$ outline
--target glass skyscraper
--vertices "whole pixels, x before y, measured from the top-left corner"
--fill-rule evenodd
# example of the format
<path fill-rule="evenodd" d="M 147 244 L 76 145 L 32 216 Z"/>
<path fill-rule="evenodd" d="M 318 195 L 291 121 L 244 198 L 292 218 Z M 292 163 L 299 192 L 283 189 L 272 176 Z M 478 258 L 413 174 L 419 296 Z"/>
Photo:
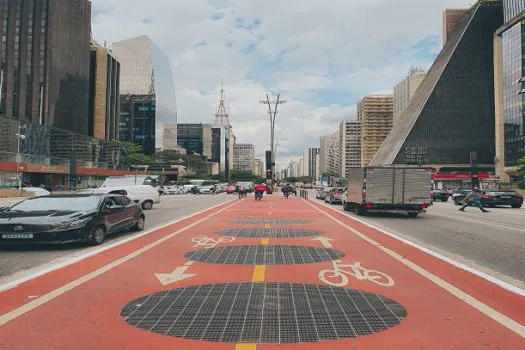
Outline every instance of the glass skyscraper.
<path fill-rule="evenodd" d="M 112 52 L 118 59 L 121 65 L 120 86 L 120 95 L 127 98 L 121 98 L 121 110 L 120 133 L 122 141 L 133 141 L 142 145 L 147 153 L 152 153 L 163 145 L 163 124 L 177 124 L 177 111 L 172 73 L 168 57 L 147 36 L 143 35 L 138 37 L 117 42 L 112 44 Z M 148 108 L 147 115 L 150 120 L 146 121 L 143 113 L 142 118 L 125 120 L 133 114 L 125 115 L 126 111 L 130 112 L 134 108 L 125 105 L 126 101 L 132 102 L 137 99 L 132 96 L 141 96 L 143 100 L 147 95 L 152 102 Z M 137 108 L 146 109 L 146 105 Z M 150 126 L 153 126 L 153 133 Z"/>
<path fill-rule="evenodd" d="M 500 79 L 502 92 L 501 107 L 504 123 L 503 131 L 504 135 L 504 150 L 498 153 L 505 158 L 504 167 L 513 167 L 520 158 L 525 157 L 525 53 L 525 0 L 505 0 L 503 3 L 505 24 L 497 32 L 501 38 L 501 60 Z"/>

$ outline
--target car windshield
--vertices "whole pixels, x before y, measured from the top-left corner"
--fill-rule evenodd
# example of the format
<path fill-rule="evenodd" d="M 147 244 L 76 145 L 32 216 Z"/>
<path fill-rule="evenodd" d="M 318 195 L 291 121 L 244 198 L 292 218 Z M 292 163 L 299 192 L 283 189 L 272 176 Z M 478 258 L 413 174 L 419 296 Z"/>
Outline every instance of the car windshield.
<path fill-rule="evenodd" d="M 83 211 L 96 209 L 100 201 L 100 197 L 96 196 L 88 196 L 84 197 L 40 197 L 24 201 L 13 206 L 10 210 L 27 212 L 34 211 L 46 211 L 50 210 L 65 211 Z"/>

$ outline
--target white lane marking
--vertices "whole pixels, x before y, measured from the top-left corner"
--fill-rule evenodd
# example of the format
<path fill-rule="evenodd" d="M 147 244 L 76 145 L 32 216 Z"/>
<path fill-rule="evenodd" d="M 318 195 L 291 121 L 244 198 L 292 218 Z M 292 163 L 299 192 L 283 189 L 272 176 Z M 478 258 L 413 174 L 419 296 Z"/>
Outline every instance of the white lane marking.
<path fill-rule="evenodd" d="M 191 239 L 191 242 L 195 243 L 197 243 L 191 247 L 193 247 L 204 246 L 206 250 L 207 249 L 213 248 L 219 244 L 222 243 L 227 243 L 235 241 L 236 237 L 226 236 L 220 237 L 218 240 L 214 239 L 207 236 L 196 236 Z"/>
<path fill-rule="evenodd" d="M 156 278 L 158 279 L 160 283 L 164 286 L 189 278 L 197 275 L 193 273 L 185 273 L 193 263 L 193 261 L 187 261 L 184 265 L 177 267 L 170 273 L 155 273 Z"/>
<path fill-rule="evenodd" d="M 452 219 L 456 219 L 469 222 L 472 222 L 484 225 L 490 226 L 512 230 L 516 231 L 523 232 L 525 233 L 525 229 L 520 229 L 502 225 L 476 220 L 469 219 L 467 218 L 461 217 L 457 215 L 450 216 L 450 215 L 441 214 L 434 212 L 430 213 L 434 215 L 435 215 Z M 488 215 L 490 214 L 485 214 Z"/>
<path fill-rule="evenodd" d="M 205 217 L 194 222 L 135 251 L 110 263 L 103 266 L 94 271 L 93 271 L 46 294 L 5 314 L 0 317 L 0 326 L 1 326 L 15 319 L 20 316 L 25 314 L 46 303 L 75 288 L 97 277 L 130 260 L 131 260 L 178 235 L 214 216 L 230 208 L 238 203 L 236 200 L 235 202 Z M 197 213 L 191 216 L 199 215 Z"/>
<path fill-rule="evenodd" d="M 44 269 L 35 272 L 28 275 L 1 285 L 0 286 L 0 294 L 5 291 L 16 287 L 21 284 L 44 275 L 71 265 L 108 250 L 121 245 L 150 234 L 153 232 L 163 228 L 177 223 L 202 213 L 206 211 L 214 209 L 222 205 L 233 202 L 235 200 L 231 200 L 221 203 L 195 213 L 154 227 L 144 232 L 108 245 L 90 251 L 84 254 L 77 256 L 75 256 L 62 262 Z"/>
<path fill-rule="evenodd" d="M 466 293 L 449 283 L 407 259 L 393 251 L 379 244 L 361 232 L 345 224 L 331 215 L 305 200 L 307 204 L 315 208 L 320 212 L 351 232 L 370 243 L 374 241 L 376 247 L 427 279 L 431 281 L 440 287 L 492 319 L 525 339 L 525 326 L 517 322 Z"/>
<path fill-rule="evenodd" d="M 380 271 L 367 269 L 361 266 L 362 262 L 355 262 L 350 264 L 346 263 L 346 264 L 341 260 L 336 260 L 331 262 L 333 266 L 332 270 L 325 269 L 320 271 L 318 275 L 321 281 L 327 284 L 338 287 L 343 287 L 347 285 L 349 281 L 346 275 L 352 276 L 359 280 L 365 280 L 386 287 L 392 287 L 395 283 L 392 277 L 387 274 Z M 353 271 L 346 270 L 343 268 L 349 268 Z"/>
<path fill-rule="evenodd" d="M 525 297 L 525 290 L 515 286 L 509 283 L 473 268 L 432 250 L 417 244 L 407 238 L 403 238 L 383 228 L 377 226 L 359 218 L 355 217 L 324 204 L 319 203 L 329 209 L 346 216 L 356 221 L 376 230 L 381 233 L 413 247 L 450 264 L 456 267 L 466 271 L 495 284 L 506 290 Z M 374 245 L 380 245 L 378 242 L 372 241 Z"/>

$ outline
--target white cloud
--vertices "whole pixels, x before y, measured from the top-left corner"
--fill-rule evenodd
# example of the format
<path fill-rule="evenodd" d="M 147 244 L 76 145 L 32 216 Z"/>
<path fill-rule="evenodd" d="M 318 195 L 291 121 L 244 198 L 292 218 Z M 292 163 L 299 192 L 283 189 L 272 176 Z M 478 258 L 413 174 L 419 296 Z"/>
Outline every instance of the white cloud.
<path fill-rule="evenodd" d="M 295 155 L 299 158 L 304 147 L 318 147 L 320 135 L 334 132 L 340 121 L 355 118 L 355 105 L 363 95 L 375 92 L 388 92 L 412 65 L 430 66 L 431 60 L 427 55 L 421 55 L 413 46 L 427 37 L 441 36 L 442 12 L 445 8 L 469 7 L 469 0 L 326 0 L 322 2 L 317 0 L 226 0 L 220 1 L 194 0 L 188 1 L 176 0 L 134 1 L 132 5 L 126 0 L 93 0 L 94 16 L 92 25 L 96 40 L 112 42 L 146 33 L 167 54 L 171 61 L 177 96 L 180 122 L 212 122 L 219 100 L 220 80 L 224 78 L 226 94 L 231 98 L 231 120 L 239 141 L 255 144 L 257 154 L 262 157 L 269 142 L 269 125 L 267 108 L 259 103 L 267 91 L 284 94 L 287 103 L 280 106 L 277 118 L 277 138 L 280 143 L 278 150 L 279 163 L 286 162 Z M 224 7 L 217 7 L 216 3 L 224 3 Z M 436 50 L 434 41 L 431 52 Z"/>

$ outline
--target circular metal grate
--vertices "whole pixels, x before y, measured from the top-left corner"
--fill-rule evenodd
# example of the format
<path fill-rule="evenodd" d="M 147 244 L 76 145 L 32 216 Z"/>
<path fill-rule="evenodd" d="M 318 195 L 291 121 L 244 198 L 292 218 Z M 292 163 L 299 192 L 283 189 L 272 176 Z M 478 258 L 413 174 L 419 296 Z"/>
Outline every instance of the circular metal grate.
<path fill-rule="evenodd" d="M 312 221 L 304 219 L 294 219 L 272 218 L 252 218 L 250 219 L 241 219 L 233 220 L 231 221 L 236 223 L 251 224 L 274 224 L 278 225 L 287 224 L 304 224 L 311 223 Z"/>
<path fill-rule="evenodd" d="M 219 235 L 236 237 L 259 238 L 290 238 L 313 237 L 322 235 L 324 233 L 322 231 L 309 229 L 287 228 L 243 228 L 239 229 L 228 229 L 220 231 L 214 232 Z"/>
<path fill-rule="evenodd" d="M 183 338 L 207 341 L 238 343 L 294 343 L 351 338 L 376 333 L 400 324 L 406 318 L 407 312 L 402 305 L 382 296 L 360 291 L 328 286 L 293 283 L 231 283 L 193 286 L 165 291 L 142 297 L 131 302 L 122 309 L 121 315 L 126 322 L 136 327 L 156 333 Z"/>
<path fill-rule="evenodd" d="M 306 246 L 278 245 L 250 245 L 246 246 L 229 246 L 198 250 L 187 253 L 184 257 L 190 260 L 209 263 L 222 264 L 259 265 L 304 264 L 335 260 L 345 257 L 344 253 L 332 249 Z"/>

